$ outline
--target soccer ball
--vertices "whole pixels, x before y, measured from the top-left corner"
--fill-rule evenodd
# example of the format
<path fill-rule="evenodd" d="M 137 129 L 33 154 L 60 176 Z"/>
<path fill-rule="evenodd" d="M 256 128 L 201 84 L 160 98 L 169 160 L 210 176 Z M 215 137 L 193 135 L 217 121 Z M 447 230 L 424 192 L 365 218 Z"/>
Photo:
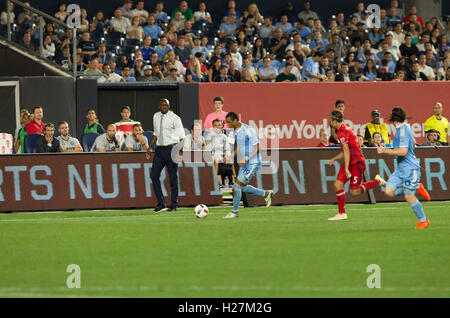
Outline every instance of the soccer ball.
<path fill-rule="evenodd" d="M 197 218 L 205 218 L 209 215 L 208 214 L 209 211 L 207 206 L 203 204 L 200 204 L 196 206 L 194 210 L 194 213 Z"/>

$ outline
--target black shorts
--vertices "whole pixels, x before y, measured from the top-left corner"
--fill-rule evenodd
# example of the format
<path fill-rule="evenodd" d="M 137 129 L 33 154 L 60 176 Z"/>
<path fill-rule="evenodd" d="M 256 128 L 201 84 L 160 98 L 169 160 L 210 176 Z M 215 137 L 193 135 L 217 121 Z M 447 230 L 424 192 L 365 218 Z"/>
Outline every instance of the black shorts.
<path fill-rule="evenodd" d="M 219 163 L 218 166 L 217 176 L 218 175 L 232 175 L 232 165 L 228 165 L 223 163 Z"/>

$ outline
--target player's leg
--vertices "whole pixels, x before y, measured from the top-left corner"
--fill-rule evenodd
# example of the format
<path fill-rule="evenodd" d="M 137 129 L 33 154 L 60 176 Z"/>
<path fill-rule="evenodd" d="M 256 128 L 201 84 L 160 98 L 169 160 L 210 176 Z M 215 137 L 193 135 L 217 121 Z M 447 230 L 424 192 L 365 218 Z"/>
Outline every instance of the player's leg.
<path fill-rule="evenodd" d="M 256 188 L 248 184 L 253 177 L 259 170 L 261 167 L 261 163 L 250 165 L 249 166 L 248 173 L 246 173 L 245 177 L 246 185 L 242 187 L 242 191 L 251 194 L 258 196 L 263 197 L 266 202 L 266 207 L 270 207 L 272 198 L 273 196 L 273 191 L 271 190 L 267 190 Z"/>
<path fill-rule="evenodd" d="M 228 213 L 224 218 L 226 219 L 239 217 L 239 206 L 242 196 L 242 186 L 244 186 L 244 184 L 240 181 L 238 176 L 238 178 L 232 187 L 233 189 L 233 205 L 232 212 Z"/>
<path fill-rule="evenodd" d="M 347 219 L 347 217 L 345 209 L 345 201 L 346 197 L 344 187 L 348 179 L 345 174 L 344 164 L 343 166 L 342 164 L 337 177 L 337 178 L 334 184 L 334 186 L 336 194 L 338 207 L 338 213 L 337 215 L 333 217 L 328 219 L 333 221 L 338 220 L 343 220 Z"/>
<path fill-rule="evenodd" d="M 363 164 L 357 164 L 349 166 L 349 170 L 352 175 L 350 179 L 350 194 L 354 196 L 362 195 L 373 188 L 381 184 L 384 185 L 387 183 L 378 175 L 372 180 L 364 183 L 362 183 L 364 177 L 365 165 Z"/>
<path fill-rule="evenodd" d="M 391 174 L 386 184 L 385 190 L 384 192 L 386 196 L 393 197 L 403 195 L 404 195 L 403 183 L 401 175 L 399 170 L 395 170 L 393 174 Z"/>
<path fill-rule="evenodd" d="M 420 229 L 429 227 L 429 222 L 425 215 L 422 205 L 418 199 L 417 199 L 415 194 L 419 186 L 420 176 L 420 169 L 415 169 L 407 172 L 406 171 L 407 175 L 403 179 L 404 196 L 406 201 L 410 204 L 413 211 L 416 215 L 419 220 L 417 224 L 416 228 Z"/>

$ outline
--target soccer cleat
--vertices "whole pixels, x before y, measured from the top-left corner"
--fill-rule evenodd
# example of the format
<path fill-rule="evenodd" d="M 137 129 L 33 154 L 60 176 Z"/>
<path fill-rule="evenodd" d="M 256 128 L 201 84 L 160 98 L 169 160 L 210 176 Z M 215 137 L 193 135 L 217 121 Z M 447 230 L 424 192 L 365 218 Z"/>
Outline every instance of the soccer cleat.
<path fill-rule="evenodd" d="M 157 205 L 154 210 L 154 212 L 158 213 L 161 212 L 167 211 L 169 209 L 164 205 Z"/>
<path fill-rule="evenodd" d="M 237 212 L 232 212 L 228 213 L 226 216 L 222 217 L 225 219 L 235 218 L 239 217 L 239 213 Z"/>
<path fill-rule="evenodd" d="M 265 191 L 264 199 L 266 203 L 266 207 L 270 207 L 272 202 L 272 198 L 274 194 L 273 195 L 273 190 L 267 190 L 269 191 Z"/>
<path fill-rule="evenodd" d="M 379 183 L 379 184 L 384 186 L 384 184 L 385 186 L 387 182 L 379 175 L 376 175 L 375 177 L 375 181 L 376 179 Z"/>
<path fill-rule="evenodd" d="M 420 222 L 417 223 L 416 229 L 424 229 L 429 227 L 430 225 L 429 221 L 427 218 L 426 221 Z"/>
<path fill-rule="evenodd" d="M 348 218 L 346 213 L 340 214 L 338 213 L 337 215 L 331 218 L 329 218 L 327 219 L 333 221 L 342 220 L 347 220 Z"/>
<path fill-rule="evenodd" d="M 430 196 L 428 192 L 425 188 L 422 183 L 419 183 L 419 187 L 417 191 L 418 193 L 419 194 L 427 200 L 429 201 L 431 200 Z"/>
<path fill-rule="evenodd" d="M 176 212 L 177 211 L 177 207 L 171 207 L 166 211 L 169 212 Z"/>

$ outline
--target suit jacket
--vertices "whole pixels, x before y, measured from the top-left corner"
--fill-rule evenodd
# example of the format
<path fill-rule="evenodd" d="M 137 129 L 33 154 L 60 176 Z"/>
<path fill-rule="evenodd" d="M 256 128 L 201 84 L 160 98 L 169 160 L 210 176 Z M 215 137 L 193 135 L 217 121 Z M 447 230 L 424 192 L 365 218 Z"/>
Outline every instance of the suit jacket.
<path fill-rule="evenodd" d="M 342 81 L 342 82 L 344 81 L 344 77 L 342 73 L 340 73 L 336 75 L 335 80 L 336 81 Z M 350 73 L 348 73 L 348 75 L 350 79 L 350 81 L 354 81 L 356 80 L 354 75 Z"/>

